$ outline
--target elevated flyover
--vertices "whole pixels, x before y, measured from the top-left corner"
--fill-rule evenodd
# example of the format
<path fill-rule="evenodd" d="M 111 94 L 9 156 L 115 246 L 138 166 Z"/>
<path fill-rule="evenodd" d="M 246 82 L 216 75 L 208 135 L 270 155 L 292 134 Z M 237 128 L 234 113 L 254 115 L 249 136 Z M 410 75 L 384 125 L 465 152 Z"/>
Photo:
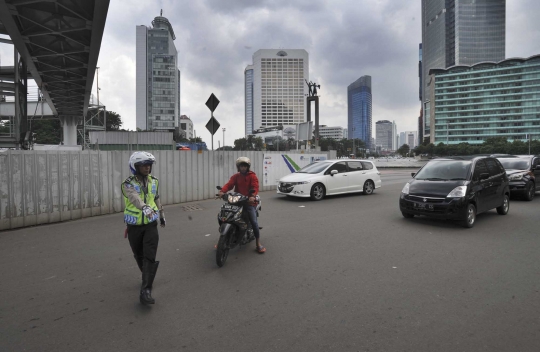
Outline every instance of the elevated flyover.
<path fill-rule="evenodd" d="M 27 118 L 30 113 L 26 105 L 26 76 L 28 72 L 41 90 L 43 98 L 49 105 L 52 115 L 60 119 L 63 125 L 65 145 L 77 145 L 77 125 L 86 113 L 88 109 L 89 100 L 102 39 L 109 4 L 109 0 L 0 0 L 0 34 L 7 34 L 15 48 L 15 76 L 12 82 L 2 82 L 1 89 L 4 95 L 15 95 L 15 125 L 13 139 L 15 144 L 21 145 L 28 130 Z"/>

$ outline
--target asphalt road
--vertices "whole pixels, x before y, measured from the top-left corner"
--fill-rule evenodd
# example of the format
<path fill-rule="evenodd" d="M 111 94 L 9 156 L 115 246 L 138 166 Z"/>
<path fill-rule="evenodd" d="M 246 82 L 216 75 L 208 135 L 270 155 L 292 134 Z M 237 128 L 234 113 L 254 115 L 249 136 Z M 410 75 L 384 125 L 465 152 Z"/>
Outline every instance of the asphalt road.
<path fill-rule="evenodd" d="M 540 245 L 538 221 L 540 194 L 532 202 L 512 201 L 508 215 L 500 216 L 494 210 L 479 215 L 474 229 L 461 228 L 457 223 L 425 218 L 404 219 L 398 209 L 399 192 L 411 173 L 406 170 L 383 170 L 383 186 L 370 196 L 352 195 L 330 197 L 320 202 L 283 197 L 271 192 L 262 192 L 263 206 L 260 221 L 266 253 L 261 255 L 254 251 L 254 244 L 232 251 L 224 268 L 216 267 L 214 245 L 218 239 L 216 215 L 222 202 L 211 200 L 166 207 L 167 227 L 161 231 L 158 258 L 161 262 L 153 293 L 156 305 L 145 307 L 138 303 L 140 276 L 127 241 L 123 236 L 123 215 L 117 214 L 0 233 L 0 351 L 453 351 L 540 351 Z M 184 205 L 198 205 L 202 210 L 185 211 Z"/>

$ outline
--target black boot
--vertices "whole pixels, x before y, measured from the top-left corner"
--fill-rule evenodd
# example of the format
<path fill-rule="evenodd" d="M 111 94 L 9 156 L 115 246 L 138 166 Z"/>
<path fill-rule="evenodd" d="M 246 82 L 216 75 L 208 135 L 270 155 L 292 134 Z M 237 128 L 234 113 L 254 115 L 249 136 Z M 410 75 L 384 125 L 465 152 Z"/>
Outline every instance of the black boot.
<path fill-rule="evenodd" d="M 151 296 L 152 285 L 159 265 L 159 261 L 152 263 L 144 261 L 142 274 L 142 284 L 140 294 L 140 302 L 143 304 L 155 304 L 155 300 Z"/>
<path fill-rule="evenodd" d="M 141 272 L 142 274 L 143 268 L 143 259 L 142 257 L 138 257 L 134 255 L 134 257 Z"/>

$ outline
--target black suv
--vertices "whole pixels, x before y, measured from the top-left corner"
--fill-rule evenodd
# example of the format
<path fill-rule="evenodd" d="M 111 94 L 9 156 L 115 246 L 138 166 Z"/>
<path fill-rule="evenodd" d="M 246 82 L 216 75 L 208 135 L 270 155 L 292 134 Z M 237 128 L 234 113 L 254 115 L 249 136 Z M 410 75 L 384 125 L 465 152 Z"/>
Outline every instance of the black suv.
<path fill-rule="evenodd" d="M 522 156 L 502 156 L 497 158 L 506 170 L 510 183 L 510 187 L 511 195 L 521 197 L 530 202 L 534 197 L 536 192 L 540 190 L 540 178 L 540 156 L 528 155 L 524 155 Z"/>
<path fill-rule="evenodd" d="M 498 160 L 492 157 L 480 156 L 472 157 L 456 157 L 436 159 L 430 161 L 417 172 L 412 174 L 413 179 L 406 184 L 401 193 L 399 203 L 401 212 L 405 218 L 411 218 L 418 214 L 436 218 L 461 220 L 463 226 L 470 228 L 474 226 L 477 214 L 495 208 L 499 214 L 506 215 L 509 210 L 509 200 L 510 192 L 508 178 L 504 168 Z"/>

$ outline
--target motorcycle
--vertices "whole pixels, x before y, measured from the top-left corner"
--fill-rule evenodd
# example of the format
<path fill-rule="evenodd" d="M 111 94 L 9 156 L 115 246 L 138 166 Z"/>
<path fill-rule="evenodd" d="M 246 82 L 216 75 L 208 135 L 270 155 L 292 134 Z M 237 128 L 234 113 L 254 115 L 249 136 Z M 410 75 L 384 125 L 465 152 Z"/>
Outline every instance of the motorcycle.
<path fill-rule="evenodd" d="M 247 244 L 255 239 L 253 229 L 247 213 L 243 211 L 244 205 L 248 206 L 249 197 L 236 192 L 224 193 L 221 199 L 225 201 L 218 214 L 219 229 L 220 237 L 217 245 L 216 260 L 218 266 L 222 267 L 227 259 L 229 251 L 237 246 Z M 259 211 L 262 211 L 260 198 L 257 194 L 256 199 L 258 203 L 256 207 L 256 214 L 259 218 Z M 255 191 L 250 190 L 250 195 Z M 220 185 L 216 189 L 221 190 Z M 216 195 L 217 199 L 220 196 Z"/>

